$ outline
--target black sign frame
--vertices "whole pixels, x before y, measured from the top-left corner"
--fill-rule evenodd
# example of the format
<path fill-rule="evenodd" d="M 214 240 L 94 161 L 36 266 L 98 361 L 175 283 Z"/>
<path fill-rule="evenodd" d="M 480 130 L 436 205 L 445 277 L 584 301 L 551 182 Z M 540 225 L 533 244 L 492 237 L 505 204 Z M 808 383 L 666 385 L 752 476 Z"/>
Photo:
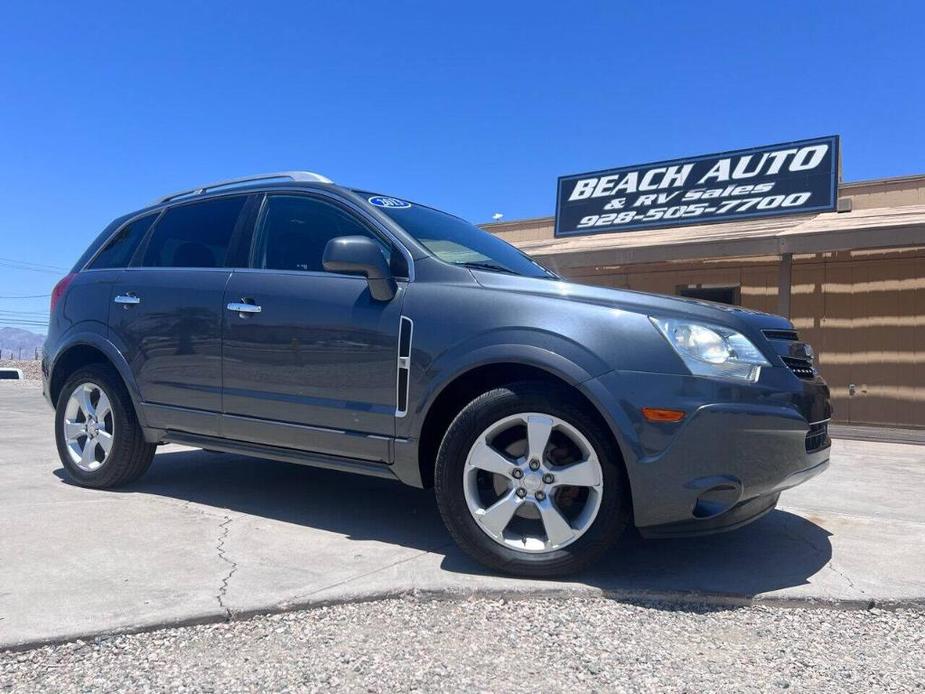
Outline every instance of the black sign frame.
<path fill-rule="evenodd" d="M 613 233 L 625 233 L 639 230 L 720 223 L 737 220 L 835 211 L 837 203 L 837 191 L 840 175 L 840 139 L 838 135 L 827 136 L 697 156 L 620 167 L 563 176 L 557 178 L 555 227 L 554 234 L 556 238 Z M 590 203 L 583 199 L 569 203 L 566 199 L 566 188 L 571 182 L 635 172 L 643 173 L 658 167 L 682 167 L 690 163 L 695 170 L 699 164 L 737 158 L 747 155 L 771 153 L 785 149 L 810 147 L 829 143 L 830 148 L 822 160 L 828 159 L 828 166 L 812 175 L 818 182 L 806 204 L 777 209 L 764 209 L 751 211 L 718 213 L 714 211 L 685 218 L 662 218 L 650 221 L 644 219 L 582 228 L 576 227 L 574 209 L 583 207 L 586 215 L 576 214 L 582 221 L 595 214 L 594 208 L 618 197 L 638 198 L 639 192 L 598 197 Z M 692 191 L 707 187 L 730 189 L 734 186 L 762 183 L 783 183 L 791 185 L 810 174 L 788 172 L 760 175 L 754 178 L 733 182 L 696 183 L 685 181 L 684 185 L 670 189 L 681 193 L 680 198 Z M 612 208 L 617 212 L 652 210 L 654 205 L 636 205 Z M 748 200 L 740 195 L 719 196 L 719 201 Z M 816 193 L 826 193 L 825 197 L 817 204 L 814 199 Z M 683 206 L 683 200 L 679 200 L 673 207 Z M 823 178 L 828 179 L 824 188 L 821 184 Z M 575 185 L 567 190 L 570 195 Z M 765 197 L 781 197 L 776 194 Z M 692 201 L 694 207 L 700 206 Z"/>

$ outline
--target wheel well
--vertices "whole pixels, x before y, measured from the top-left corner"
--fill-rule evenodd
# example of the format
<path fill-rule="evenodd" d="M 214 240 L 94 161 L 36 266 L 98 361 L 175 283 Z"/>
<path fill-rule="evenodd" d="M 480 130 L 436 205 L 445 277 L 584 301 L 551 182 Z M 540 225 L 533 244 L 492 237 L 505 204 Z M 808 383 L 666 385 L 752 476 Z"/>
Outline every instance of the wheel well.
<path fill-rule="evenodd" d="M 430 408 L 423 423 L 418 450 L 418 461 L 422 483 L 426 487 L 433 486 L 434 468 L 439 447 L 446 431 L 457 414 L 470 402 L 484 392 L 508 384 L 526 380 L 544 382 L 572 390 L 585 402 L 589 413 L 599 419 L 605 431 L 611 430 L 591 401 L 572 385 L 555 375 L 538 367 L 515 363 L 497 363 L 475 368 L 460 375 L 442 390 Z M 620 451 L 617 441 L 613 441 L 615 451 Z"/>
<path fill-rule="evenodd" d="M 56 362 L 50 379 L 49 392 L 52 402 L 56 404 L 60 392 L 68 378 L 77 370 L 90 364 L 99 363 L 111 365 L 110 361 L 102 351 L 89 345 L 77 345 L 68 349 Z"/>

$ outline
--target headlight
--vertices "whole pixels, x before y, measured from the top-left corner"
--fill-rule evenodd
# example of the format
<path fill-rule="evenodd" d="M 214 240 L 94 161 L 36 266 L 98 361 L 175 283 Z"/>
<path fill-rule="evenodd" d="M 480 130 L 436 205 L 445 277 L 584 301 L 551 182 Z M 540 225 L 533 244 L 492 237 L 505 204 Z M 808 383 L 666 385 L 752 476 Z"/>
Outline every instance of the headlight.
<path fill-rule="evenodd" d="M 665 337 L 684 362 L 688 369 L 695 375 L 755 382 L 759 376 L 761 366 L 770 366 L 770 364 L 751 341 L 739 333 L 726 328 L 679 319 L 650 317 L 651 321 Z"/>

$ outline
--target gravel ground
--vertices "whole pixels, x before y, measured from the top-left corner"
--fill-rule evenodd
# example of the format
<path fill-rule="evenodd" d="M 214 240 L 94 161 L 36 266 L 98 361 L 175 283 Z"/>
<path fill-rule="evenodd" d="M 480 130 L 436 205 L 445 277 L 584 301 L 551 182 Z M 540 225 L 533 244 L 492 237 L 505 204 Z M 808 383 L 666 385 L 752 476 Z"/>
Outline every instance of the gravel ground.
<path fill-rule="evenodd" d="M 408 599 L 336 606 L 224 624 L 172 629 L 0 654 L 0 691 L 33 692 L 131 691 L 230 692 L 347 690 L 352 691 L 681 691 L 712 692 L 792 689 L 796 691 L 925 691 L 925 613 L 918 611 L 838 611 L 755 607 L 734 609 L 625 604 L 601 599 L 432 601 Z"/>
<path fill-rule="evenodd" d="M 0 360 L 0 368 L 17 368 L 22 370 L 24 379 L 41 381 L 41 362 L 38 360 Z"/>

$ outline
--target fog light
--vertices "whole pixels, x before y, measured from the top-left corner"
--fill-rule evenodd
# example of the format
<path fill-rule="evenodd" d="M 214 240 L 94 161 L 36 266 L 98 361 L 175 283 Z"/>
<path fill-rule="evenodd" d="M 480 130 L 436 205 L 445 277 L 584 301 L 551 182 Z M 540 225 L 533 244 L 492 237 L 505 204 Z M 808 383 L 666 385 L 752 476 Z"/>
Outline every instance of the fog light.
<path fill-rule="evenodd" d="M 671 409 L 655 408 L 644 407 L 642 410 L 643 415 L 649 422 L 680 422 L 685 416 L 685 412 Z"/>
<path fill-rule="evenodd" d="M 715 517 L 731 509 L 739 500 L 741 496 L 740 484 L 720 484 L 709 489 L 702 493 L 698 498 L 692 511 L 694 517 L 700 519 Z"/>

